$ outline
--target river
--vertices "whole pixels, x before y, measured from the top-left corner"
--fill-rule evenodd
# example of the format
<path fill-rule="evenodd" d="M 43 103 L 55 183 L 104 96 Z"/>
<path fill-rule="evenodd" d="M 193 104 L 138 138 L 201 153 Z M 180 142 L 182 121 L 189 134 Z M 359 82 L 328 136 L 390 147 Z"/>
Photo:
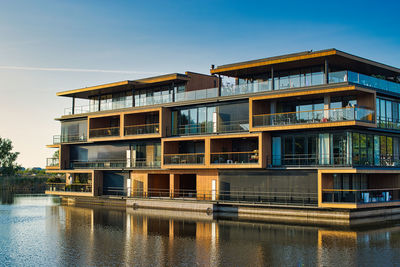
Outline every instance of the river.
<path fill-rule="evenodd" d="M 77 207 L 60 205 L 59 198 L 41 195 L 9 195 L 1 198 L 0 213 L 0 266 L 192 266 L 400 266 L 400 223 L 354 229 L 346 227 L 340 228 L 231 221 L 226 219 L 216 219 L 210 214 L 172 211 L 120 209 L 109 209 L 102 207 Z"/>

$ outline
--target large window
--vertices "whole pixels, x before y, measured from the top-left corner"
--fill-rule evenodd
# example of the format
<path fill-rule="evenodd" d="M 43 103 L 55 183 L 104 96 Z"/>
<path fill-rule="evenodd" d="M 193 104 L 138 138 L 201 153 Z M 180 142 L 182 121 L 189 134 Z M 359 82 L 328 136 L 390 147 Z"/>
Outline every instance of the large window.
<path fill-rule="evenodd" d="M 61 123 L 61 142 L 70 142 L 85 141 L 87 138 L 87 120 L 75 120 L 71 121 L 66 121 Z"/>
<path fill-rule="evenodd" d="M 187 108 L 176 110 L 172 112 L 172 135 L 190 135 L 221 132 L 239 132 L 248 131 L 248 102 L 242 103 L 227 104 L 216 106 L 206 106 Z"/>
<path fill-rule="evenodd" d="M 400 113 L 399 103 L 393 100 L 389 100 L 385 99 L 377 98 L 376 102 L 377 118 L 377 122 L 379 127 L 384 128 L 396 129 L 400 129 L 400 122 L 399 120 L 400 116 L 399 111 Z"/>
<path fill-rule="evenodd" d="M 317 134 L 313 133 L 302 133 L 286 135 L 273 136 L 272 154 L 273 156 L 272 164 L 276 166 L 281 165 L 329 165 L 346 166 L 350 165 L 363 166 L 400 166 L 399 139 L 396 137 L 356 132 L 345 131 L 347 132 L 341 132 L 321 133 Z"/>

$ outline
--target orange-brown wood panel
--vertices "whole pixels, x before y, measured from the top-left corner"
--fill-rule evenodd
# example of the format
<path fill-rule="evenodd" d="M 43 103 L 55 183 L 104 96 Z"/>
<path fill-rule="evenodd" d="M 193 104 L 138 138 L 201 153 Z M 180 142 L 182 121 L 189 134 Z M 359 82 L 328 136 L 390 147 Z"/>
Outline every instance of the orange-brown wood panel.
<path fill-rule="evenodd" d="M 205 171 L 198 172 L 197 175 L 196 187 L 197 193 L 198 198 L 211 200 L 212 188 L 212 180 L 216 180 L 216 195 L 218 196 L 219 189 L 218 176 L 218 171 L 216 170 L 203 170 Z"/>
<path fill-rule="evenodd" d="M 218 83 L 219 81 L 218 77 L 198 73 L 190 72 L 186 72 L 186 76 L 187 74 L 190 78 L 186 85 L 186 89 L 187 91 L 191 91 L 203 89 L 214 88 L 218 87 Z"/>
<path fill-rule="evenodd" d="M 161 137 L 166 137 L 171 135 L 171 112 L 169 108 L 162 108 L 161 115 L 161 120 L 160 118 L 161 124 Z"/>

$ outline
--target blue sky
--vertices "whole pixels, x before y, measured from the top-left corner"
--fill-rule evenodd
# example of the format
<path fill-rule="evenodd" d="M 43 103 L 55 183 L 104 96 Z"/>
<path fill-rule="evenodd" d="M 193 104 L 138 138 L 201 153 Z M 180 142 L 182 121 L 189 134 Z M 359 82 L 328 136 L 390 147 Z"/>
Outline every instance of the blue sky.
<path fill-rule="evenodd" d="M 400 67 L 400 27 L 399 18 L 400 3 L 396 1 L 232 1 L 107 1 L 1 0 L 0 6 L 0 136 L 12 139 L 16 150 L 21 152 L 19 163 L 27 167 L 44 166 L 45 159 L 54 152 L 44 146 L 52 142 L 52 136 L 60 133 L 60 124 L 53 118 L 61 116 L 64 108 L 70 106 L 70 101 L 55 96 L 55 92 L 115 81 L 133 79 L 165 73 L 191 71 L 208 73 L 211 64 L 217 65 L 301 51 L 334 48 L 391 65 Z"/>

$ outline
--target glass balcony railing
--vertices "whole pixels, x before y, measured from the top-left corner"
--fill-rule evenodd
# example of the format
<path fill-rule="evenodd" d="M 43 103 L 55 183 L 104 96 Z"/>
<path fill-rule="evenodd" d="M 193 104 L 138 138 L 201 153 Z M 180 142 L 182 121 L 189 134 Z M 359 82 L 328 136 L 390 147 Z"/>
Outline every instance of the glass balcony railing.
<path fill-rule="evenodd" d="M 165 165 L 172 164 L 179 164 L 177 165 L 186 164 L 204 164 L 204 160 L 205 154 L 203 153 L 191 153 L 189 154 L 165 154 L 164 157 L 164 163 Z"/>
<path fill-rule="evenodd" d="M 78 192 L 91 193 L 92 191 L 92 185 L 90 184 L 72 184 L 68 185 L 65 183 L 46 183 L 46 191 L 55 192 Z"/>
<path fill-rule="evenodd" d="M 160 168 L 161 162 L 160 158 L 150 161 L 145 158 L 138 158 L 129 160 L 125 159 L 104 159 L 84 161 L 70 161 L 70 168 L 75 169 L 85 169 L 89 168 L 100 169 L 125 168 L 143 168 L 147 169 L 156 168 Z"/>
<path fill-rule="evenodd" d="M 152 123 L 154 124 L 135 125 L 124 126 L 124 135 L 128 136 L 131 135 L 153 134 L 158 134 L 160 129 L 159 128 L 159 123 Z"/>
<path fill-rule="evenodd" d="M 269 114 L 253 115 L 253 123 L 254 127 L 276 126 L 295 125 L 299 124 L 322 123 L 327 123 L 345 121 L 357 121 L 368 122 L 373 123 L 375 119 L 374 111 L 366 108 L 347 107 L 345 108 L 341 108 L 320 110 L 304 111 L 297 112 L 279 113 Z"/>
<path fill-rule="evenodd" d="M 222 121 L 218 123 L 210 122 L 206 123 L 190 124 L 183 125 L 172 129 L 172 135 L 196 135 L 207 134 L 218 133 L 241 132 L 249 132 L 249 124 L 248 120 L 241 120 L 239 121 Z"/>
<path fill-rule="evenodd" d="M 358 204 L 379 203 L 391 202 L 400 201 L 400 188 L 389 188 L 385 189 L 372 189 L 356 190 L 334 189 L 322 189 L 322 203 L 354 203 Z"/>
<path fill-rule="evenodd" d="M 95 138 L 108 137 L 119 136 L 120 134 L 120 127 L 109 127 L 107 128 L 103 128 L 91 129 L 89 130 L 89 134 L 90 138 Z"/>
<path fill-rule="evenodd" d="M 218 88 L 209 88 L 211 89 L 193 90 L 195 91 L 180 92 L 175 94 L 175 100 L 176 102 L 183 101 L 195 100 L 211 98 L 219 96 L 218 95 Z"/>
<path fill-rule="evenodd" d="M 250 152 L 221 152 L 211 153 L 211 164 L 258 164 L 259 162 L 259 155 L 258 151 L 254 151 Z"/>
<path fill-rule="evenodd" d="M 303 166 L 337 166 L 374 167 L 394 167 L 398 168 L 400 165 L 400 159 L 399 155 L 394 155 L 390 154 L 384 155 L 378 155 L 376 156 L 372 155 L 368 156 L 354 153 L 355 154 L 347 153 L 336 153 L 324 154 L 317 153 L 313 154 L 296 154 L 274 155 L 267 159 L 268 164 L 273 167 L 292 166 L 296 167 Z"/>
<path fill-rule="evenodd" d="M 68 136 L 62 135 L 54 135 L 53 138 L 53 144 L 68 143 L 80 142 L 84 142 L 88 140 L 87 139 L 86 135 L 82 135 L 84 134 L 80 135 L 66 135 Z"/>
<path fill-rule="evenodd" d="M 59 158 L 47 158 L 46 161 L 46 167 L 59 167 Z"/>
<path fill-rule="evenodd" d="M 331 84 L 348 82 L 395 93 L 400 93 L 400 83 L 392 82 L 379 78 L 344 70 L 346 71 L 330 72 L 328 75 L 328 83 Z M 218 88 L 209 88 L 200 90 L 181 92 L 173 94 L 152 96 L 135 95 L 135 107 L 153 105 L 166 103 L 205 99 L 218 97 Z M 258 81 L 242 84 L 225 84 L 221 86 L 221 96 L 230 96 L 268 91 L 272 91 L 272 80 L 266 81 Z M 305 77 L 301 78 L 300 75 L 293 77 L 289 76 L 281 77 L 276 77 L 273 82 L 275 83 L 274 90 L 278 90 L 289 89 L 320 85 L 323 85 L 323 72 L 312 74 L 317 75 L 312 81 L 308 81 Z M 131 97 L 124 100 L 111 101 L 100 104 L 96 103 L 92 105 L 75 106 L 73 113 L 71 108 L 66 108 L 64 114 L 65 115 L 79 114 L 84 113 L 133 107 L 132 99 Z"/>

